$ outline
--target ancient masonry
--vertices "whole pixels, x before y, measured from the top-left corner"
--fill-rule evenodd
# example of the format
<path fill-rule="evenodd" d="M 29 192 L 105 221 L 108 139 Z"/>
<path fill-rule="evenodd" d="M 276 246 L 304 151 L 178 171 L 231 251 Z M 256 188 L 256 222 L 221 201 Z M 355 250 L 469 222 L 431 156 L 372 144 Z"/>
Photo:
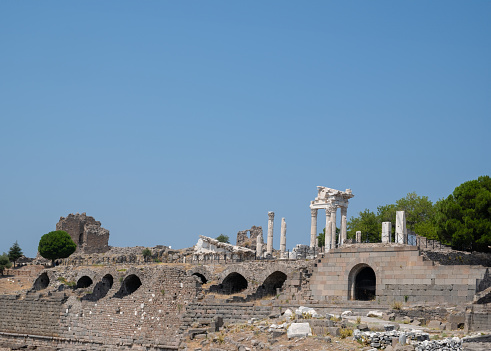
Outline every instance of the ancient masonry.
<path fill-rule="evenodd" d="M 201 236 L 193 251 L 172 264 L 115 264 L 106 260 L 103 254 L 90 254 L 92 266 L 61 266 L 42 271 L 36 279 L 31 290 L 27 294 L 0 295 L 0 345 L 52 347 L 64 350 L 179 350 L 182 339 L 218 330 L 223 324 L 246 321 L 251 318 L 264 318 L 296 306 L 313 307 L 320 314 L 339 312 L 348 309 L 359 315 L 371 309 L 388 310 L 393 302 L 425 307 L 408 310 L 392 310 L 400 317 L 408 316 L 427 321 L 435 320 L 446 323 L 447 330 L 465 327 L 466 331 L 491 330 L 491 275 L 489 271 L 490 256 L 458 252 L 448 249 L 434 251 L 427 241 L 418 240 L 418 246 L 408 245 L 403 214 L 398 214 L 395 244 L 390 237 L 390 225 L 384 225 L 383 243 L 347 243 L 341 233 L 339 243 L 327 240 L 332 246 L 312 259 L 280 259 L 271 248 L 270 259 L 252 259 L 260 256 L 252 249 L 221 243 L 214 239 Z M 328 229 L 335 221 L 334 206 L 347 207 L 347 199 L 352 197 L 351 191 L 342 192 L 319 186 L 318 198 L 310 204 L 313 210 L 325 208 Z M 84 241 L 87 226 L 101 226 L 91 218 L 83 215 L 70 215 L 59 222 L 60 228 L 82 236 L 83 249 L 93 244 L 88 240 Z M 268 236 L 272 234 L 274 213 L 269 212 Z M 263 250 L 262 234 L 254 236 L 257 247 Z M 286 234 L 286 222 L 282 222 L 282 251 Z M 265 300 L 266 295 L 275 298 Z"/>
<path fill-rule="evenodd" d="M 238 246 L 245 247 L 251 249 L 255 249 L 257 240 L 257 237 L 263 237 L 263 231 L 261 226 L 252 226 L 250 230 L 239 231 L 237 234 L 236 245 Z"/>
<path fill-rule="evenodd" d="M 109 231 L 101 227 L 101 223 L 85 213 L 80 214 L 70 214 L 66 217 L 60 217 L 59 221 L 56 225 L 56 230 L 61 230 L 66 231 L 77 245 L 76 253 L 102 253 L 109 250 L 108 242 L 109 238 Z"/>

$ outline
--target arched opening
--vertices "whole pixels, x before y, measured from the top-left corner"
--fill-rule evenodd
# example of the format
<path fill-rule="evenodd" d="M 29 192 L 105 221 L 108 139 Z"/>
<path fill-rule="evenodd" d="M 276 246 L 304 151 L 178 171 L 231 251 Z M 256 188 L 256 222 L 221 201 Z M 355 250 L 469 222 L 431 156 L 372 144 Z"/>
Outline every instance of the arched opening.
<path fill-rule="evenodd" d="M 263 283 L 261 287 L 263 287 L 263 296 L 276 295 L 277 293 L 277 289 L 282 288 L 283 285 L 287 278 L 286 274 L 280 271 L 276 271 L 268 276 Z"/>
<path fill-rule="evenodd" d="M 142 285 L 141 281 L 139 277 L 133 274 L 132 274 L 128 276 L 127 276 L 122 283 L 120 290 L 115 294 L 115 297 L 120 298 L 127 296 L 133 293 Z"/>
<path fill-rule="evenodd" d="M 50 282 L 50 280 L 47 274 L 48 273 L 42 273 L 35 281 L 33 286 L 34 290 L 41 290 L 47 288 Z"/>
<path fill-rule="evenodd" d="M 246 289 L 248 285 L 247 281 L 241 274 L 234 272 L 228 275 L 223 281 L 221 285 L 222 291 L 222 293 L 227 294 L 231 294 L 238 293 Z"/>
<path fill-rule="evenodd" d="M 86 288 L 92 285 L 93 283 L 92 279 L 90 277 L 86 276 L 82 276 L 77 282 L 76 288 Z"/>
<path fill-rule="evenodd" d="M 376 276 L 374 270 L 369 266 L 365 264 L 361 264 L 354 267 L 351 271 L 348 278 L 349 290 L 349 294 L 348 298 L 351 300 L 355 300 L 368 301 L 376 299 Z"/>
<path fill-rule="evenodd" d="M 78 239 L 79 246 L 82 246 L 83 242 L 83 232 L 79 234 L 79 241 Z"/>
<path fill-rule="evenodd" d="M 208 280 L 206 278 L 203 274 L 199 273 L 195 272 L 197 273 L 193 273 L 192 275 L 198 277 L 202 284 L 206 284 Z"/>
<path fill-rule="evenodd" d="M 106 274 L 101 280 L 101 281 L 96 284 L 92 293 L 87 295 L 82 298 L 83 300 L 96 301 L 106 296 L 109 290 L 112 288 L 113 284 L 113 279 L 112 275 L 108 274 Z"/>

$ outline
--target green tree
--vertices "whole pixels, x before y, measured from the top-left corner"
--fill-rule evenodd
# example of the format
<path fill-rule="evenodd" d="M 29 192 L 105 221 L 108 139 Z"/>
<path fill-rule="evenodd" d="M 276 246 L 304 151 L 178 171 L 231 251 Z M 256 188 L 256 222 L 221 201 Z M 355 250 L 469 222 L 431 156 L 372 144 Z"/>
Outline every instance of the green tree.
<path fill-rule="evenodd" d="M 215 238 L 220 242 L 225 243 L 229 243 L 229 236 L 222 234 Z"/>
<path fill-rule="evenodd" d="M 15 263 L 19 258 L 23 256 L 23 253 L 17 241 L 16 241 L 9 250 L 8 255 L 10 261 L 14 263 L 14 267 L 15 267 Z"/>
<path fill-rule="evenodd" d="M 368 240 L 371 242 L 380 242 L 381 238 L 381 223 L 378 218 L 376 214 L 368 209 L 363 210 L 365 211 L 360 212 L 358 217 L 351 217 L 347 224 L 348 238 L 356 238 L 356 231 L 362 231 L 362 241 L 368 236 Z"/>
<path fill-rule="evenodd" d="M 152 255 L 152 253 L 150 249 L 146 248 L 144 250 L 143 248 L 142 254 L 144 258 L 145 262 L 147 262 L 148 258 L 150 258 Z"/>
<path fill-rule="evenodd" d="M 455 188 L 452 194 L 436 203 L 436 229 L 439 239 L 444 242 L 451 244 L 453 248 L 463 250 L 470 250 L 486 252 L 490 251 L 491 239 L 491 178 L 488 176 L 482 176 L 475 180 L 465 182 Z"/>
<path fill-rule="evenodd" d="M 9 268 L 13 265 L 12 264 L 9 260 L 8 256 L 6 253 L 2 253 L 4 254 L 0 255 L 0 272 L 3 277 L 4 273 L 4 270 Z"/>
<path fill-rule="evenodd" d="M 319 233 L 317 237 L 318 247 L 324 247 L 325 243 L 325 229 L 324 227 L 322 233 Z"/>
<path fill-rule="evenodd" d="M 434 221 L 435 207 L 431 201 L 425 196 L 419 196 L 414 192 L 406 194 L 406 197 L 397 200 L 395 204 L 391 204 L 377 207 L 377 217 L 380 223 L 390 221 L 392 224 L 392 233 L 395 234 L 395 223 L 396 211 L 405 211 L 407 228 L 419 235 L 432 239 L 437 239 L 436 226 Z"/>
<path fill-rule="evenodd" d="M 43 235 L 40 240 L 38 250 L 41 256 L 47 259 L 51 259 L 53 267 L 54 267 L 56 259 L 65 258 L 69 257 L 76 249 L 76 245 L 73 241 L 68 233 L 64 231 L 58 230 L 60 231 L 53 231 Z"/>

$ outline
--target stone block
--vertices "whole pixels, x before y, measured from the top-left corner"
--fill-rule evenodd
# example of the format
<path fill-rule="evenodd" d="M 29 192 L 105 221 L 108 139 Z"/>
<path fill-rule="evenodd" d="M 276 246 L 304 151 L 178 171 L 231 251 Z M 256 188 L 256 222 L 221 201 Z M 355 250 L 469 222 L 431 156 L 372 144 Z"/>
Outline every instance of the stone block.
<path fill-rule="evenodd" d="M 292 323 L 288 329 L 287 332 L 287 337 L 290 339 L 296 337 L 301 337 L 310 336 L 312 335 L 311 330 L 309 323 Z"/>

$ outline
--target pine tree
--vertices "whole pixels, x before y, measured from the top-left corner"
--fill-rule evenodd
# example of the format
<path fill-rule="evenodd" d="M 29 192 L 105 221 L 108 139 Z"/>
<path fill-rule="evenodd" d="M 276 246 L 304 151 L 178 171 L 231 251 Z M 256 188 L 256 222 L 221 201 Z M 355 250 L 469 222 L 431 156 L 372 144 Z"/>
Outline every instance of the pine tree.
<path fill-rule="evenodd" d="M 16 241 L 12 246 L 9 251 L 8 254 L 9 260 L 14 263 L 14 267 L 15 267 L 15 263 L 19 258 L 23 256 L 23 253 L 20 247 Z"/>

